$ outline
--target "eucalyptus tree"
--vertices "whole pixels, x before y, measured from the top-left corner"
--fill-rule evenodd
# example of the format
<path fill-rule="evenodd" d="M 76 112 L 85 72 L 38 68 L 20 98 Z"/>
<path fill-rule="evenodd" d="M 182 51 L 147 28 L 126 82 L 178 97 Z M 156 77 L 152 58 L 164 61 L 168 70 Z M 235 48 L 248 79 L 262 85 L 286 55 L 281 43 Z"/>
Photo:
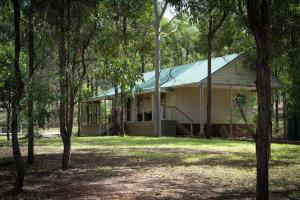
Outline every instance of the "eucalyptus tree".
<path fill-rule="evenodd" d="M 300 33 L 299 26 L 300 20 L 299 3 L 292 0 L 288 0 L 283 2 L 279 1 L 273 2 L 270 6 L 270 36 L 269 36 L 271 51 L 270 50 L 271 69 L 276 77 L 277 77 L 284 83 L 285 87 L 283 91 L 284 94 L 287 94 L 287 113 L 290 119 L 299 117 L 300 111 L 300 97 L 299 92 L 300 84 L 300 80 L 299 76 L 300 70 L 299 66 L 300 62 L 299 56 L 300 54 Z M 275 92 L 275 119 L 276 129 L 278 126 L 279 121 L 278 108 L 278 102 L 279 96 L 278 92 Z"/>
<path fill-rule="evenodd" d="M 2 1 L 0 4 L 0 32 L 1 30 L 0 39 L 1 44 L 0 53 L 0 107 L 6 111 L 6 124 L 7 140 L 10 141 L 10 124 L 11 112 L 12 92 L 12 86 L 11 84 L 14 78 L 13 71 L 11 68 L 14 58 L 14 52 L 13 45 L 11 41 L 13 41 L 13 35 L 11 34 L 14 30 L 11 5 L 8 1 Z"/>
<path fill-rule="evenodd" d="M 206 126 L 206 137 L 211 139 L 211 103 L 212 99 L 211 78 L 211 70 L 212 48 L 212 44 L 214 36 L 225 20 L 230 10 L 231 1 L 203 1 L 201 2 L 192 2 L 190 3 L 192 14 L 196 21 L 200 20 L 205 22 L 206 26 L 200 26 L 202 27 L 206 27 L 207 33 L 207 58 L 208 62 L 207 71 L 207 112 L 206 121 L 207 119 Z"/>
<path fill-rule="evenodd" d="M 33 4 L 31 0 L 28 10 L 28 56 L 29 60 L 28 79 L 28 107 L 28 135 L 28 152 L 27 163 L 33 163 L 34 161 L 34 150 L 33 146 L 34 140 L 34 133 L 33 126 L 34 128 L 33 119 L 33 103 L 32 86 L 34 71 L 34 43 L 33 22 Z"/>
<path fill-rule="evenodd" d="M 0 107 L 6 111 L 6 132 L 8 142 L 10 139 L 10 121 L 11 113 L 12 93 L 12 89 L 11 82 L 12 84 L 14 78 L 13 73 L 11 66 L 13 62 L 14 52 L 13 47 L 11 44 L 7 44 L 3 43 L 5 44 L 0 44 Z"/>
<path fill-rule="evenodd" d="M 269 4 L 268 0 L 263 0 L 261 1 L 257 0 L 253 1 L 247 0 L 247 8 L 249 27 L 255 39 L 256 45 L 257 56 L 256 65 L 256 84 L 258 100 L 258 114 L 256 136 L 255 140 L 256 140 L 257 168 L 256 199 L 268 199 L 268 163 L 270 154 L 269 147 L 270 139 L 269 137 L 272 130 L 271 121 L 271 101 L 270 78 L 269 57 L 268 53 L 269 49 L 268 41 L 269 21 Z"/>
<path fill-rule="evenodd" d="M 163 4 L 161 8 L 160 7 L 160 2 L 157 0 L 153 0 L 154 9 L 155 21 L 155 73 L 155 87 L 154 98 L 155 106 L 154 121 L 155 119 L 154 126 L 154 135 L 160 137 L 162 133 L 161 124 L 161 101 L 160 88 L 160 84 L 161 58 L 161 50 L 160 48 L 161 40 L 160 36 L 161 32 L 161 20 L 166 10 L 168 5 L 167 1 L 161 3 Z"/>
<path fill-rule="evenodd" d="M 101 14 L 103 27 L 100 33 L 102 36 L 98 41 L 98 45 L 102 47 L 100 54 L 103 58 L 103 64 L 107 66 L 103 70 L 103 74 L 105 74 L 106 78 L 110 78 L 115 92 L 113 102 L 113 121 L 115 134 L 124 134 L 124 121 L 123 117 L 124 109 L 124 104 L 130 96 L 130 91 L 134 89 L 136 81 L 141 78 L 139 63 L 135 61 L 137 53 L 142 52 L 143 55 L 147 52 L 146 48 L 139 44 L 136 38 L 136 35 L 140 35 L 144 27 L 139 22 L 145 20 L 140 16 L 144 16 L 147 18 L 147 12 L 149 12 L 149 3 L 145 2 L 138 2 L 135 4 L 125 0 L 123 1 L 106 1 L 103 5 Z M 148 42 L 146 40 L 142 40 L 143 45 Z"/>
<path fill-rule="evenodd" d="M 162 64 L 169 66 L 174 66 L 195 61 L 195 60 L 199 59 L 199 54 L 196 49 L 198 40 L 197 37 L 200 31 L 198 27 L 194 24 L 190 23 L 190 17 L 185 13 L 176 15 L 178 16 L 171 21 L 173 22 L 166 22 L 166 25 L 162 24 L 163 31 L 162 36 L 164 39 L 162 42 L 162 50 L 163 48 L 162 57 Z"/>
<path fill-rule="evenodd" d="M 88 49 L 94 36 L 94 31 L 96 30 L 95 13 L 95 9 L 97 9 L 97 1 L 92 1 L 94 0 L 83 2 L 74 0 L 61 0 L 59 1 L 48 2 L 50 6 L 46 6 L 48 14 L 48 22 L 55 27 L 56 34 L 54 35 L 57 39 L 58 43 L 59 73 L 59 87 L 60 91 L 59 108 L 59 116 L 60 132 L 64 147 L 62 159 L 62 169 L 66 169 L 70 167 L 71 144 L 71 138 L 73 126 L 74 107 L 76 103 L 76 96 L 85 76 L 88 63 L 87 54 Z"/>
<path fill-rule="evenodd" d="M 288 60 L 289 68 L 288 73 L 291 83 L 289 86 L 290 105 L 289 107 L 291 118 L 296 118 L 298 115 L 298 120 L 299 122 L 300 108 L 300 92 L 299 94 L 300 86 L 300 75 L 299 77 L 300 71 L 300 31 L 299 27 L 300 21 L 300 15 L 299 2 L 295 1 L 288 1 L 288 5 L 286 23 L 288 28 L 288 32 L 287 36 L 288 40 L 288 46 L 289 46 L 287 54 L 288 56 Z"/>
<path fill-rule="evenodd" d="M 191 20 L 199 25 L 199 29 L 202 29 L 202 31 L 205 31 L 206 38 L 207 44 L 206 42 L 207 48 L 207 61 L 208 59 L 207 70 L 208 73 L 207 78 L 207 110 L 206 115 L 207 113 L 206 120 L 207 120 L 206 125 L 206 137 L 211 139 L 211 103 L 212 99 L 211 80 L 211 63 L 213 47 L 212 46 L 214 38 L 217 32 L 220 28 L 231 11 L 235 2 L 232 0 L 224 0 L 226 1 L 218 0 L 190 0 L 184 1 L 172 0 L 168 0 L 178 8 L 182 9 L 182 7 L 189 8 L 185 11 L 191 16 Z"/>
<path fill-rule="evenodd" d="M 27 163 L 32 164 L 34 161 L 34 128 L 36 124 L 40 127 L 43 126 L 41 122 L 46 119 L 41 112 L 41 107 L 37 107 L 40 105 L 47 106 L 47 94 L 43 94 L 42 91 L 45 88 L 39 87 L 34 86 L 37 85 L 41 85 L 36 79 L 36 75 L 40 73 L 45 64 L 46 60 L 49 68 L 53 65 L 49 59 L 48 59 L 53 52 L 54 46 L 53 42 L 51 42 L 50 37 L 51 29 L 46 22 L 46 13 L 40 10 L 39 2 L 34 0 L 30 0 L 23 6 L 24 14 L 26 19 L 27 31 L 27 42 L 28 68 L 26 83 L 27 83 L 26 91 L 27 109 L 27 118 L 28 126 L 27 130 L 28 142 L 28 150 Z M 45 98 L 42 104 L 41 103 L 40 97 Z M 39 108 L 39 110 L 35 109 Z"/>
<path fill-rule="evenodd" d="M 132 30 L 135 34 L 135 38 L 131 41 L 135 44 L 132 45 L 135 46 L 135 52 L 138 54 L 140 63 L 135 63 L 138 65 L 142 65 L 140 70 L 143 74 L 145 72 L 153 69 L 154 54 L 153 50 L 155 46 L 153 38 L 155 37 L 155 33 L 153 27 L 154 20 L 153 13 L 153 9 L 152 4 L 148 3 L 152 1 L 146 1 L 144 8 L 141 11 L 137 17 L 134 23 L 131 24 Z"/>
<path fill-rule="evenodd" d="M 12 140 L 12 145 L 14 161 L 16 169 L 16 178 L 14 186 L 14 193 L 18 193 L 22 192 L 23 188 L 24 172 L 24 168 L 23 161 L 19 146 L 18 135 L 18 119 L 20 108 L 19 104 L 21 100 L 23 93 L 24 88 L 24 84 L 21 73 L 20 66 L 20 52 L 21 48 L 20 39 L 20 0 L 13 0 L 14 20 L 14 28 L 15 42 L 14 47 L 15 45 L 14 68 L 13 66 L 14 72 L 13 94 L 12 101 L 12 120 L 11 124 Z"/>

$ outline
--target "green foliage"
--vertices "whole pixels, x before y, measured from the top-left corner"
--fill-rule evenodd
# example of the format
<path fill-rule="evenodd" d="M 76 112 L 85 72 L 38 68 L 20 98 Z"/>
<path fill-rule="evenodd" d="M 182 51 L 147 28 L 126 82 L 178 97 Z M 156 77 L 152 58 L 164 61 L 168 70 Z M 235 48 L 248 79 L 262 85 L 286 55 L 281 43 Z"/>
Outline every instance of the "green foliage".
<path fill-rule="evenodd" d="M 11 101 L 12 96 L 12 92 L 14 85 L 14 74 L 13 70 L 14 56 L 14 46 L 10 43 L 0 43 L 0 107 L 5 108 L 8 106 L 8 102 Z M 24 52 L 20 52 L 20 66 L 23 77 L 25 72 L 27 66 L 26 63 L 26 56 Z"/>
<path fill-rule="evenodd" d="M 70 20 L 67 29 L 67 53 L 69 66 L 75 63 L 74 78 L 70 76 L 71 82 L 69 86 L 75 90 L 78 86 L 78 94 L 76 94 L 76 102 L 95 95 L 103 94 L 103 91 L 117 85 L 124 98 L 119 103 L 131 95 L 131 91 L 138 90 L 135 84 L 138 80 L 142 81 L 141 71 L 148 71 L 153 70 L 154 58 L 154 21 L 153 6 L 151 1 L 106 0 L 102 1 L 90 0 L 86 1 L 72 0 L 71 5 Z M 161 37 L 162 66 L 167 67 L 172 67 L 176 65 L 193 62 L 206 57 L 208 25 L 209 19 L 213 18 L 215 23 L 219 22 L 224 10 L 229 12 L 223 24 L 216 33 L 213 42 L 213 55 L 218 56 L 236 52 L 245 52 L 255 60 L 255 42 L 246 25 L 242 14 L 246 14 L 244 1 L 241 1 L 245 13 L 241 13 L 235 1 L 192 0 L 186 1 L 168 0 L 169 3 L 177 8 L 178 15 L 170 21 L 166 17 L 162 19 Z M 57 116 L 58 96 L 59 91 L 57 87 L 59 79 L 58 72 L 58 34 L 57 30 L 58 22 L 58 9 L 61 1 L 49 1 L 35 0 L 34 5 L 34 38 L 36 52 L 35 56 L 37 67 L 34 81 L 35 115 L 36 124 L 43 127 L 50 117 Z M 270 65 L 274 75 L 284 83 L 284 92 L 288 98 L 289 113 L 299 112 L 300 87 L 299 68 L 300 59 L 299 40 L 299 3 L 292 0 L 286 1 L 273 1 L 271 5 L 270 50 L 271 60 Z M 2 107 L 9 98 L 9 91 L 13 83 L 13 77 L 11 72 L 13 61 L 13 44 L 12 7 L 11 3 L 3 2 L 0 7 L 0 43 L 0 103 Z M 27 30 L 27 5 L 23 3 L 21 12 L 22 22 L 21 21 L 22 43 L 21 62 L 22 74 L 25 79 L 25 84 L 28 85 L 27 76 Z M 81 60 L 81 51 L 86 43 L 88 38 L 90 38 L 89 44 L 85 51 L 87 69 L 87 77 L 83 78 L 79 76 L 83 71 Z M 26 112 L 26 93 L 21 105 Z M 71 69 L 67 72 L 71 75 Z"/>
<path fill-rule="evenodd" d="M 192 62 L 196 60 L 200 59 L 197 49 L 198 43 L 198 39 L 197 37 L 200 31 L 197 26 L 190 23 L 190 18 L 184 13 L 177 16 L 169 25 L 169 22 L 162 23 L 162 31 L 163 29 L 162 36 L 162 65 L 166 65 L 171 67 L 178 65 Z"/>

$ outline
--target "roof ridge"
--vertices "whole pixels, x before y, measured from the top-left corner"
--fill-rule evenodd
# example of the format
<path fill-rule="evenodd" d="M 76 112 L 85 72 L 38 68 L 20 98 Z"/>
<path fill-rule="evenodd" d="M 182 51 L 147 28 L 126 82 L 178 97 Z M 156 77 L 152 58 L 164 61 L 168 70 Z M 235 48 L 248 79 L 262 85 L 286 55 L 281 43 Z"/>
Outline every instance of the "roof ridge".
<path fill-rule="evenodd" d="M 161 71 L 164 70 L 168 69 L 172 69 L 176 68 L 190 65 L 195 64 L 199 62 L 203 62 L 208 61 L 207 57 L 206 59 L 200 60 L 194 62 L 182 64 L 170 67 L 166 67 L 161 69 Z M 225 57 L 227 57 L 235 55 L 239 56 L 242 53 L 231 53 L 233 54 L 228 54 L 223 56 L 213 57 L 212 58 L 212 59 L 216 59 L 221 58 L 225 59 Z M 155 68 L 154 70 L 142 73 L 143 74 L 151 73 L 155 72 Z"/>

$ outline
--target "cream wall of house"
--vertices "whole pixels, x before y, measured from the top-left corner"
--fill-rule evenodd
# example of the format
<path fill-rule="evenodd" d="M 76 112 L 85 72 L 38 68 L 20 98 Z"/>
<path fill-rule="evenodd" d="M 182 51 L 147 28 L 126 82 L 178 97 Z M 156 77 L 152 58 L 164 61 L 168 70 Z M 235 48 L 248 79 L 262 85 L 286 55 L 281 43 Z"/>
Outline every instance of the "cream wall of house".
<path fill-rule="evenodd" d="M 238 107 L 235 101 L 235 96 L 240 93 L 244 93 L 244 89 L 231 89 L 232 101 L 232 106 L 231 108 L 230 93 L 230 88 L 229 86 L 222 88 L 212 88 L 212 107 L 211 122 L 214 124 L 230 124 L 231 109 L 232 107 L 232 123 L 243 123 Z M 201 97 L 200 87 L 182 87 L 175 89 L 175 105 L 181 110 L 194 120 L 195 123 L 200 123 L 200 119 L 204 123 L 206 123 L 207 99 L 207 89 L 203 87 L 202 105 L 202 109 L 200 105 L 201 103 L 200 95 Z M 176 118 L 182 123 L 189 123 L 189 121 L 182 115 L 177 114 Z M 250 101 L 256 94 L 253 92 L 247 92 L 246 99 Z M 245 106 L 245 110 L 249 113 L 249 118 L 251 113 L 251 106 Z"/>
<path fill-rule="evenodd" d="M 190 123 L 189 119 L 188 119 L 182 114 L 174 109 L 174 105 L 188 116 L 196 123 L 200 123 L 202 121 L 205 125 L 206 121 L 207 101 L 207 88 L 203 86 L 202 105 L 201 109 L 201 87 L 195 87 L 189 86 L 187 87 L 179 87 L 174 89 L 174 92 L 170 92 L 166 93 L 165 105 L 166 107 L 162 118 L 169 119 L 175 119 L 182 123 Z M 212 124 L 230 124 L 231 114 L 231 108 L 232 108 L 232 123 L 237 124 L 243 123 L 238 107 L 235 101 L 235 96 L 240 93 L 245 93 L 245 88 L 234 88 L 231 90 L 232 100 L 232 107 L 231 107 L 230 96 L 230 86 L 224 86 L 221 88 L 212 88 L 212 111 L 211 120 Z M 144 102 L 144 112 L 152 111 L 153 101 L 152 102 L 153 92 L 148 94 L 143 94 Z M 131 107 L 131 119 L 136 121 L 137 109 L 137 96 L 134 97 L 136 98 L 132 100 Z M 246 102 L 252 100 L 256 94 L 253 92 L 248 91 L 246 96 Z M 246 111 L 251 114 L 251 110 L 253 110 L 253 105 L 244 107 Z"/>
<path fill-rule="evenodd" d="M 194 123 L 199 123 L 200 117 L 200 92 L 199 87 L 178 87 L 180 88 L 175 88 L 174 92 L 175 96 L 175 106 L 183 112 L 192 119 L 194 120 Z M 183 115 L 178 112 L 176 112 L 176 119 L 181 123 L 190 123 L 190 121 Z"/>

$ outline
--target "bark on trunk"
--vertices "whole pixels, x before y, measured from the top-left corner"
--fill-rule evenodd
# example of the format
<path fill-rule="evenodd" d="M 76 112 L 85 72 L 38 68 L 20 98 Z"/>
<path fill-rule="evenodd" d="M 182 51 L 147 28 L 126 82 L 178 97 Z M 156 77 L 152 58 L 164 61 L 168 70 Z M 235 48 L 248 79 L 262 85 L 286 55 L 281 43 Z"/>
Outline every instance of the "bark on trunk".
<path fill-rule="evenodd" d="M 186 55 L 185 59 L 186 63 L 188 63 L 189 57 L 189 51 L 190 51 L 188 42 L 186 42 Z"/>
<path fill-rule="evenodd" d="M 268 65 L 268 8 L 268 0 L 261 0 L 263 1 L 255 0 L 248 0 L 247 4 L 248 18 L 250 28 L 254 36 L 256 43 L 257 52 L 256 73 L 256 84 L 258 100 L 258 113 L 257 128 L 256 145 L 257 167 L 256 197 L 256 199 L 268 199 L 268 168 L 269 154 L 270 150 L 269 147 L 270 139 L 269 137 L 272 130 L 271 123 L 271 101 L 270 78 L 270 71 Z"/>
<path fill-rule="evenodd" d="M 22 192 L 23 187 L 24 173 L 24 169 L 23 162 L 19 146 L 18 137 L 18 123 L 19 107 L 19 103 L 23 94 L 24 84 L 22 79 L 19 65 L 20 47 L 20 1 L 18 0 L 13 0 L 14 18 L 15 41 L 15 54 L 14 67 L 15 81 L 15 85 L 14 92 L 12 100 L 12 121 L 11 125 L 12 139 L 12 146 L 13 152 L 14 162 L 16 169 L 16 178 L 14 186 L 14 193 L 18 193 Z"/>
<path fill-rule="evenodd" d="M 277 89 L 275 91 L 275 132 L 278 133 L 279 131 L 279 93 Z"/>
<path fill-rule="evenodd" d="M 159 137 L 161 136 L 161 108 L 160 82 L 160 20 L 158 19 L 156 19 L 155 28 L 155 42 L 156 46 L 155 55 L 155 96 L 154 94 L 155 100 L 155 123 L 154 134 Z"/>
<path fill-rule="evenodd" d="M 122 106 L 120 114 L 120 126 L 119 131 L 120 129 L 120 135 L 123 136 L 125 135 L 124 118 L 124 106 Z"/>
<path fill-rule="evenodd" d="M 145 71 L 145 56 L 144 52 L 141 52 L 141 72 L 144 73 Z"/>
<path fill-rule="evenodd" d="M 212 45 L 211 28 L 208 29 L 210 29 L 208 35 L 208 55 L 208 66 L 207 71 L 208 69 L 207 84 L 207 113 L 206 134 L 206 138 L 210 139 L 211 137 L 211 98 L 212 94 L 211 87 L 211 57 Z M 211 27 L 211 21 L 211 19 L 209 23 L 210 23 L 209 27 Z"/>
<path fill-rule="evenodd" d="M 95 76 L 95 95 L 98 96 L 98 95 L 99 81 L 97 76 Z"/>
<path fill-rule="evenodd" d="M 277 89 L 275 89 L 275 133 L 278 133 L 279 131 L 279 90 Z M 276 78 L 279 78 L 279 73 L 278 66 L 275 66 L 275 70 L 274 75 L 275 73 Z"/>
<path fill-rule="evenodd" d="M 28 110 L 27 114 L 28 120 L 28 152 L 27 163 L 30 164 L 34 163 L 34 134 L 33 113 L 33 86 L 34 66 L 34 48 L 33 33 L 33 29 L 32 14 L 33 16 L 32 0 L 30 3 L 29 13 L 28 24 L 29 24 L 28 29 L 28 47 L 29 52 L 28 57 L 29 55 L 29 68 L 28 79 L 29 83 L 28 88 L 28 103 L 27 101 L 28 106 Z"/>
<path fill-rule="evenodd" d="M 62 164 L 62 169 L 65 170 L 69 168 L 70 167 L 70 163 L 71 147 L 71 142 L 70 137 L 67 136 L 62 138 L 63 144 L 64 150 L 63 148 Z"/>
<path fill-rule="evenodd" d="M 73 119 L 74 115 L 75 99 L 75 93 L 76 92 L 72 91 L 71 92 L 69 95 L 69 112 L 67 120 L 67 131 L 68 137 L 71 137 L 73 129 Z"/>
<path fill-rule="evenodd" d="M 60 10 L 59 23 L 59 67 L 60 79 L 59 83 L 60 87 L 60 95 L 59 116 L 60 128 L 60 132 L 64 147 L 62 159 L 62 169 L 68 169 L 70 165 L 70 149 L 71 151 L 70 144 L 71 146 L 70 139 L 71 135 L 68 133 L 67 128 L 68 111 L 69 111 L 68 107 L 67 92 L 67 71 L 66 44 L 66 21 L 68 2 L 67 0 L 62 0 L 61 3 Z"/>
<path fill-rule="evenodd" d="M 78 128 L 77 132 L 77 136 L 79 137 L 81 133 L 81 101 L 78 101 L 78 107 L 77 120 Z"/>
<path fill-rule="evenodd" d="M 91 86 L 92 96 L 96 95 L 95 94 L 95 86 L 94 82 L 95 84 L 94 77 L 93 75 L 91 78 Z"/>
<path fill-rule="evenodd" d="M 207 119 L 206 136 L 209 140 L 211 137 L 211 105 L 212 99 L 211 101 L 212 96 L 211 81 L 211 69 L 212 49 L 212 45 L 213 39 L 215 34 L 221 26 L 225 20 L 227 15 L 229 11 L 228 10 L 224 8 L 222 17 L 221 17 L 219 21 L 218 22 L 216 18 L 215 21 L 212 16 L 209 16 L 208 26 L 207 43 L 208 66 L 207 86 Z"/>
<path fill-rule="evenodd" d="M 118 92 L 118 88 L 115 84 L 114 89 L 115 93 L 113 101 L 113 120 L 114 134 L 117 134 L 118 136 L 119 132 L 119 125 L 118 121 L 119 123 L 118 116 L 119 118 L 118 112 L 119 114 L 118 107 L 118 103 L 119 99 Z"/>
<path fill-rule="evenodd" d="M 7 141 L 10 141 L 10 133 L 9 135 L 10 131 L 10 125 L 11 127 L 10 122 L 11 108 L 11 103 L 10 100 L 6 109 L 6 116 L 7 114 L 6 119 L 6 124 L 7 134 L 6 132 L 7 137 Z"/>
<path fill-rule="evenodd" d="M 167 7 L 167 3 L 166 1 L 162 9 L 161 13 L 159 13 L 158 8 L 158 4 L 157 0 L 154 0 L 155 23 L 155 91 L 154 95 L 155 101 L 155 109 L 154 118 L 155 122 L 154 131 L 154 135 L 158 136 L 159 138 L 162 134 L 161 125 L 161 104 L 160 85 L 160 67 L 161 69 L 160 62 L 161 58 L 160 45 L 160 22 L 163 15 Z"/>

